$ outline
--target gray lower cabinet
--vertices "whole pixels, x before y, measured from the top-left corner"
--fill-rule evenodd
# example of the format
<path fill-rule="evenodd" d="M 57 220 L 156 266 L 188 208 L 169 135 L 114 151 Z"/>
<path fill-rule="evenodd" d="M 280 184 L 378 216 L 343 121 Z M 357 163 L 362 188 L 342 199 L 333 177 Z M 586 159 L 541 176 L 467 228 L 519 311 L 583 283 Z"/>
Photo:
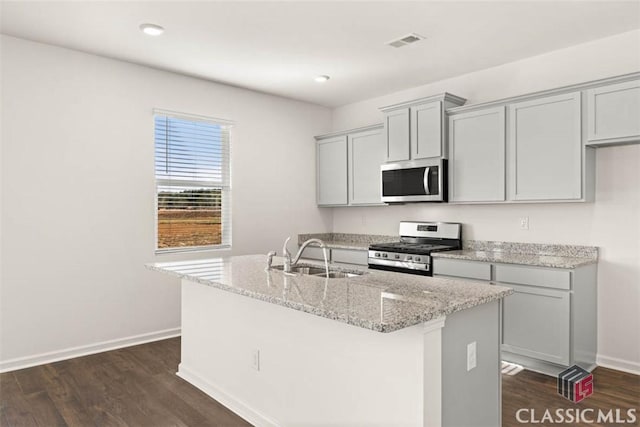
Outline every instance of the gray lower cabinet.
<path fill-rule="evenodd" d="M 321 140 L 316 143 L 317 197 L 317 204 L 320 206 L 333 206 L 346 205 L 348 202 L 347 187 L 347 139 L 346 135 L 342 135 Z"/>
<path fill-rule="evenodd" d="M 595 365 L 597 328 L 596 321 L 596 287 L 597 267 L 595 263 L 570 269 L 563 269 L 440 258 L 434 258 L 434 276 L 482 280 L 512 288 L 515 292 L 504 299 L 502 315 L 502 356 L 504 360 L 521 364 L 527 368 L 554 375 L 570 365 L 577 364 L 590 371 Z"/>
<path fill-rule="evenodd" d="M 581 92 L 574 92 L 566 94 L 551 96 L 509 105 L 509 136 L 508 140 L 510 157 L 510 199 L 525 201 L 548 200 L 564 200 L 581 199 L 582 190 Z"/>
<path fill-rule="evenodd" d="M 386 157 L 386 144 L 382 134 L 382 124 L 338 133 L 316 137 L 317 157 L 317 206 L 347 206 L 382 205 L 381 196 L 381 177 L 380 168 Z"/>
<path fill-rule="evenodd" d="M 588 130 L 588 145 L 603 145 L 636 142 L 640 141 L 640 79 L 590 89 L 586 92 L 588 116 L 587 120 Z"/>
<path fill-rule="evenodd" d="M 505 107 L 499 107 L 484 110 L 474 111 L 453 116 L 449 118 L 449 178 L 450 182 L 449 191 L 449 200 L 453 202 L 482 202 L 505 201 Z"/>
<path fill-rule="evenodd" d="M 331 248 L 327 250 L 328 260 L 333 263 L 359 265 L 364 266 L 368 265 L 368 250 L 366 249 L 359 250 L 353 249 Z M 324 259 L 322 249 L 318 247 L 308 246 L 304 251 L 301 258 L 323 261 Z"/>
<path fill-rule="evenodd" d="M 502 350 L 562 365 L 569 366 L 570 358 L 570 292 L 566 291 L 530 286 L 506 285 L 514 289 L 514 294 L 505 298 L 503 306 L 503 329 Z"/>

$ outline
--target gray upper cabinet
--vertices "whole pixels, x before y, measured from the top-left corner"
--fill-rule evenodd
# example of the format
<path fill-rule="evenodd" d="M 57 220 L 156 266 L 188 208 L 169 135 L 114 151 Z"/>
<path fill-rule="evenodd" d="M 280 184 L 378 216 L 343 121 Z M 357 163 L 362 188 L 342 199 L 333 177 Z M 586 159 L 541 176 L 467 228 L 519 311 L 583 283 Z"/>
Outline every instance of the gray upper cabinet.
<path fill-rule="evenodd" d="M 353 130 L 316 137 L 317 157 L 317 206 L 381 205 L 381 178 L 380 167 L 386 159 L 386 143 L 382 132 L 383 126 L 379 124 Z"/>
<path fill-rule="evenodd" d="M 464 113 L 449 117 L 449 200 L 453 202 L 492 202 L 505 200 L 505 107 L 499 107 Z"/>
<path fill-rule="evenodd" d="M 446 109 L 462 105 L 467 100 L 447 93 L 433 96 L 380 108 L 384 115 L 384 134 L 386 149 L 386 162 L 392 162 L 414 160 L 438 157 L 447 157 L 446 136 Z"/>
<path fill-rule="evenodd" d="M 442 122 L 443 111 L 441 100 L 416 106 L 410 108 L 410 121 L 411 159 L 415 160 L 433 157 L 439 157 L 443 155 L 442 142 L 443 127 Z"/>
<path fill-rule="evenodd" d="M 320 140 L 316 143 L 317 197 L 317 204 L 320 206 L 334 206 L 345 205 L 348 203 L 347 190 L 347 135 L 342 135 Z"/>
<path fill-rule="evenodd" d="M 586 91 L 587 101 L 588 144 L 593 145 L 603 145 L 636 142 L 640 141 L 640 79 L 594 88 Z"/>
<path fill-rule="evenodd" d="M 348 178 L 349 200 L 349 205 L 361 205 L 382 204 L 381 197 L 381 177 L 380 167 L 385 161 L 386 144 L 381 129 L 370 130 L 352 133 L 348 134 Z"/>
<path fill-rule="evenodd" d="M 548 200 L 565 200 L 580 199 L 582 195 L 582 167 L 581 118 L 581 92 L 575 92 L 566 94 L 551 96 L 509 105 L 509 137 L 508 142 L 510 170 L 510 199 L 525 201 Z"/>
<path fill-rule="evenodd" d="M 409 109 L 402 109 L 386 113 L 384 121 L 385 125 L 384 129 L 386 137 L 386 154 L 385 159 L 387 162 L 396 161 L 404 161 L 410 159 L 410 154 Z"/>

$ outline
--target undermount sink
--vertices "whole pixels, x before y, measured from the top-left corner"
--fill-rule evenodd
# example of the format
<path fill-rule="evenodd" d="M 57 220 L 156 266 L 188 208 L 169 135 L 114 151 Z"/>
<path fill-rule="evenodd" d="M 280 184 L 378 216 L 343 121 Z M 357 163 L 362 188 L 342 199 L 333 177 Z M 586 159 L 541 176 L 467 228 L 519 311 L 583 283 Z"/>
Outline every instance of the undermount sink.
<path fill-rule="evenodd" d="M 291 273 L 295 274 L 299 274 L 308 275 L 319 277 L 327 277 L 325 268 L 314 266 L 306 266 L 293 266 L 291 269 Z M 339 270 L 329 269 L 329 274 L 328 278 L 348 278 L 360 276 L 364 274 L 364 272 L 352 271 L 345 271 Z M 284 270 L 284 265 L 276 265 L 271 267 L 272 269 L 279 270 Z"/>
<path fill-rule="evenodd" d="M 332 271 L 330 269 L 328 278 L 348 278 L 361 276 L 361 275 L 365 273 L 357 272 Z M 312 274 L 315 276 L 322 277 L 326 277 L 326 273 L 324 270 L 323 272 L 316 274 Z"/>
<path fill-rule="evenodd" d="M 303 274 L 308 275 L 325 274 L 326 272 L 325 268 L 320 267 L 306 266 L 295 266 L 291 268 L 291 273 Z M 272 269 L 280 270 L 284 270 L 284 266 L 282 265 L 271 266 Z"/>

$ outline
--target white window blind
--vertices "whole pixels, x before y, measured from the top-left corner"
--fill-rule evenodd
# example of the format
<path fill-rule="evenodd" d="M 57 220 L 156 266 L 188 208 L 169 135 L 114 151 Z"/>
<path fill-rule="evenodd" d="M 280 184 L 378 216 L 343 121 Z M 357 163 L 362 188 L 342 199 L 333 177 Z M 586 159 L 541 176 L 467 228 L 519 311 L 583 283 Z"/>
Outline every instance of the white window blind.
<path fill-rule="evenodd" d="M 223 120 L 167 112 L 159 110 L 154 110 L 155 134 L 156 220 L 156 248 L 158 252 L 182 250 L 194 250 L 212 248 L 229 248 L 231 244 L 230 133 L 231 123 Z"/>

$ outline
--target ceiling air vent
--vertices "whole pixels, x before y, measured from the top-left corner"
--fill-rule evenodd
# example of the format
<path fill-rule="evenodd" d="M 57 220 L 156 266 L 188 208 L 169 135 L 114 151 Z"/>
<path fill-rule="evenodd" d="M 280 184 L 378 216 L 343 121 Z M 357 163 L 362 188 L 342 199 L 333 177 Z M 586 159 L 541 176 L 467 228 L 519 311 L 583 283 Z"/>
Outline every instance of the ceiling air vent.
<path fill-rule="evenodd" d="M 412 33 L 386 43 L 388 45 L 397 48 L 409 45 L 417 42 L 426 38 L 415 33 Z"/>

